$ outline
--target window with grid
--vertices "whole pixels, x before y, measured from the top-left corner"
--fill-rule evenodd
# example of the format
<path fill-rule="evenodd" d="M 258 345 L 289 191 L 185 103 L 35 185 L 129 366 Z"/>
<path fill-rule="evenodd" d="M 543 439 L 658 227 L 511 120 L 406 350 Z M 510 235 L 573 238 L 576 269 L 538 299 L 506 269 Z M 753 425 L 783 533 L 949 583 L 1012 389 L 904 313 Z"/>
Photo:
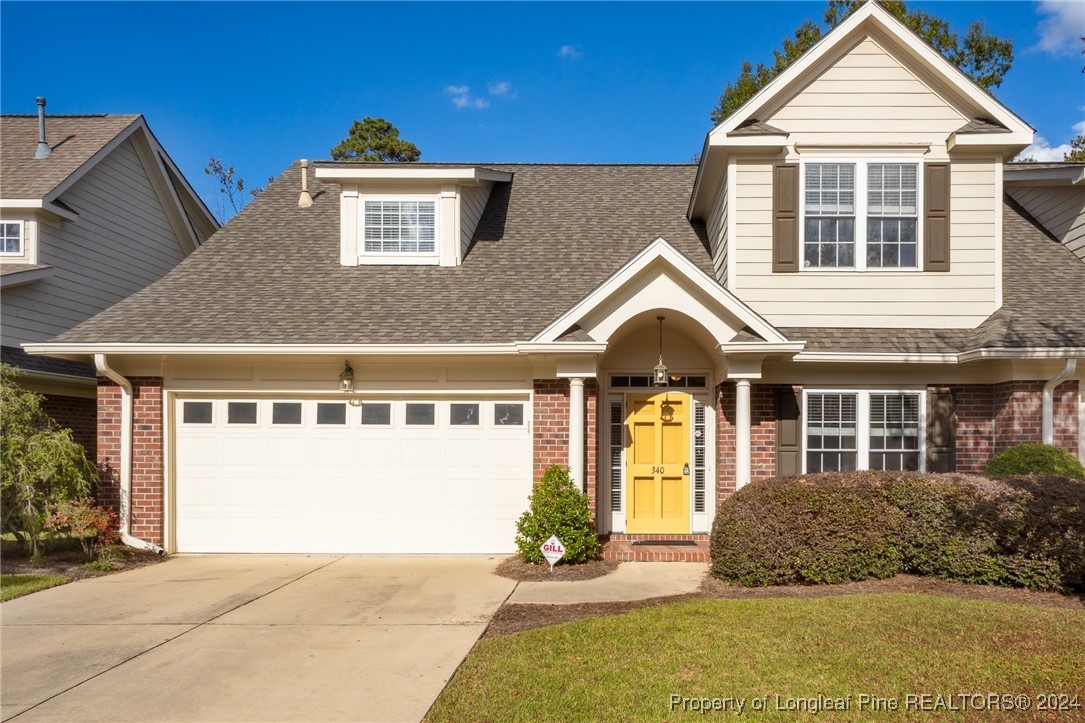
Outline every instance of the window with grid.
<path fill-rule="evenodd" d="M 364 204 L 364 251 L 368 254 L 431 254 L 435 252 L 436 218 L 436 200 L 393 200 L 366 200 Z"/>
<path fill-rule="evenodd" d="M 869 268 L 914 268 L 917 264 L 918 180 L 918 168 L 916 164 L 871 164 L 867 168 L 866 262 Z"/>
<path fill-rule="evenodd" d="M 0 253 L 7 254 L 22 254 L 23 250 L 23 245 L 22 234 L 23 224 L 19 222 L 0 222 Z"/>
<path fill-rule="evenodd" d="M 804 266 L 822 268 L 853 267 L 855 258 L 855 164 L 806 164 L 804 173 L 805 205 L 804 230 Z"/>
<path fill-rule="evenodd" d="M 884 393 L 871 393 L 869 412 L 869 468 L 877 470 L 916 471 L 920 469 L 920 398 L 918 394 Z"/>
<path fill-rule="evenodd" d="M 706 512 L 706 506 L 706 409 L 705 405 L 699 402 L 695 402 L 694 411 L 694 463 L 693 468 L 694 482 L 694 512 Z"/>
<path fill-rule="evenodd" d="M 612 512 L 622 512 L 622 463 L 624 444 L 624 416 L 623 403 L 619 401 L 612 401 L 610 414 L 610 503 Z"/>
<path fill-rule="evenodd" d="M 806 469 L 808 473 L 831 471 L 848 471 L 857 469 L 858 446 L 857 395 L 848 393 L 812 393 L 807 396 L 806 425 Z"/>

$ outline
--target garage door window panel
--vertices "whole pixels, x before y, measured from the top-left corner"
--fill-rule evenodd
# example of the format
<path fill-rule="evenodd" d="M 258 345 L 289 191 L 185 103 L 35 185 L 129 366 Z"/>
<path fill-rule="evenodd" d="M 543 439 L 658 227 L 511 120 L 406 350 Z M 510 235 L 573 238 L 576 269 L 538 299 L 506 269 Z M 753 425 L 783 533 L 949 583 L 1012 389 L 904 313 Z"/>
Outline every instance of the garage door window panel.
<path fill-rule="evenodd" d="M 257 425 L 257 412 L 258 406 L 256 402 L 229 402 L 227 412 L 227 423 L 231 425 Z"/>
<path fill-rule="evenodd" d="M 369 426 L 391 426 L 391 404 L 384 402 L 369 402 L 363 404 L 362 408 L 361 421 L 362 425 Z"/>
<path fill-rule="evenodd" d="M 318 403 L 316 421 L 317 425 L 336 426 L 346 426 L 346 405 L 343 403 Z"/>
<path fill-rule="evenodd" d="M 299 402 L 274 402 L 272 406 L 272 425 L 290 425 L 297 426 L 302 424 L 302 404 Z"/>
<path fill-rule="evenodd" d="M 405 423 L 409 426 L 435 426 L 436 422 L 435 403 L 407 403 L 405 406 Z"/>
<path fill-rule="evenodd" d="M 187 425 L 209 425 L 213 424 L 213 402 L 202 402 L 186 401 L 183 405 L 183 423 Z"/>
<path fill-rule="evenodd" d="M 476 403 L 452 403 L 450 406 L 450 424 L 453 426 L 478 426 L 480 418 L 480 405 Z"/>
<path fill-rule="evenodd" d="M 494 422 L 495 426 L 523 426 L 524 422 L 524 409 L 523 404 L 498 403 L 494 405 Z"/>

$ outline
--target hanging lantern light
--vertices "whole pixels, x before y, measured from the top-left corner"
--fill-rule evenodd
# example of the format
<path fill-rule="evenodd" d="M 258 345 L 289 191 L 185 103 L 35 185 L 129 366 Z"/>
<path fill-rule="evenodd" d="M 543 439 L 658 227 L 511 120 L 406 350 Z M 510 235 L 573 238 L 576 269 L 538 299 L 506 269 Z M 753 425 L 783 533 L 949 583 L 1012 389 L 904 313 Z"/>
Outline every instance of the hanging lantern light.
<path fill-rule="evenodd" d="M 348 360 L 345 364 L 343 372 L 339 375 L 340 391 L 351 395 L 354 391 L 354 372 Z"/>
<path fill-rule="evenodd" d="M 668 369 L 663 362 L 663 326 L 664 316 L 656 316 L 659 323 L 659 357 L 657 365 L 653 368 L 653 386 L 660 387 L 668 386 L 669 382 L 668 380 L 669 374 Z"/>

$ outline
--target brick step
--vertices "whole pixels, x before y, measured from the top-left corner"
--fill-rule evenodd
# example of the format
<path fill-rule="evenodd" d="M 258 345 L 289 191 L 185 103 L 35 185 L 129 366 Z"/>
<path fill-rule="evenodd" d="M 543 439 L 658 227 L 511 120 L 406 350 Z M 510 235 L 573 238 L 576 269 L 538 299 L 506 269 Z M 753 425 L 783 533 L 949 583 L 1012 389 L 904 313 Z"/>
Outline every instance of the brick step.
<path fill-rule="evenodd" d="M 670 562 L 710 562 L 709 538 L 708 534 L 686 535 L 646 535 L 615 533 L 603 538 L 602 558 L 617 561 Z M 635 545 L 631 543 L 641 540 L 678 540 L 695 542 L 695 545 Z"/>

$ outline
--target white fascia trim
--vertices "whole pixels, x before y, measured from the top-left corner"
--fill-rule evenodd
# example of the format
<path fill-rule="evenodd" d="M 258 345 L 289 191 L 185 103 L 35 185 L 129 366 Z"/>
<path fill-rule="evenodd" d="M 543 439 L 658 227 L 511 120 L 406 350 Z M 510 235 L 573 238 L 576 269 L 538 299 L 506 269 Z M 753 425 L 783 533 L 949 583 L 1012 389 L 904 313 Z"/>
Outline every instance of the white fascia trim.
<path fill-rule="evenodd" d="M 820 352 L 804 351 L 793 358 L 797 362 L 864 363 L 887 363 L 954 364 L 959 362 L 959 355 L 955 353 L 877 353 Z"/>
<path fill-rule="evenodd" d="M 42 342 L 23 344 L 24 351 L 32 355 L 63 356 L 83 356 L 99 354 L 126 355 L 168 355 L 185 356 L 208 355 L 245 355 L 260 356 L 293 355 L 406 356 L 458 355 L 470 356 L 489 355 L 514 355 L 540 353 L 555 354 L 598 354 L 606 350 L 606 343 L 565 342 L 546 343 L 520 342 L 500 344 L 378 344 L 371 345 L 321 344 L 202 344 L 66 343 Z"/>
<path fill-rule="evenodd" d="M 803 341 L 793 342 L 731 342 L 718 345 L 719 351 L 725 354 L 759 353 L 764 354 L 798 354 L 804 349 L 807 342 Z"/>
<path fill-rule="evenodd" d="M 965 133 L 955 132 L 950 134 L 946 144 L 948 152 L 961 151 L 985 151 L 991 149 L 1008 149 L 1014 153 L 1019 152 L 1017 149 L 1029 146 L 1033 142 L 1034 132 L 1021 130 L 1009 133 Z"/>
<path fill-rule="evenodd" d="M 1004 184 L 1009 186 L 1028 185 L 1077 185 L 1085 182 L 1085 166 L 1077 167 L 1049 168 L 1030 169 L 1021 167 L 1004 167 L 1003 174 Z"/>
<path fill-rule="evenodd" d="M 78 214 L 72 212 L 43 199 L 0 199 L 0 209 L 27 210 L 40 210 L 54 215 L 66 221 L 73 221 L 79 218 Z"/>
<path fill-rule="evenodd" d="M 506 182 L 512 180 L 512 174 L 478 167 L 457 167 L 425 168 L 411 167 L 411 164 L 359 164 L 349 167 L 340 167 L 316 166 L 315 177 L 319 179 L 336 180 L 420 180 L 474 182 Z"/>
<path fill-rule="evenodd" d="M 1085 356 L 1085 347 L 1067 347 L 1063 348 L 1031 348 L 1009 349 L 981 349 L 964 352 L 958 355 L 961 363 L 983 359 L 1021 359 L 1032 360 L 1078 358 Z"/>
<path fill-rule="evenodd" d="M 1012 131 L 1028 134 L 1031 142 L 1033 128 L 992 96 L 981 89 L 957 67 L 920 39 L 894 16 L 871 0 L 864 5 L 824 37 L 801 57 L 730 116 L 710 131 L 710 135 L 725 134 L 732 131 L 775 96 L 818 62 L 853 31 L 868 20 L 899 41 L 911 51 L 932 66 L 949 85 L 980 107 L 988 111 L 993 117 Z"/>
<path fill-rule="evenodd" d="M 548 326 L 531 341 L 552 342 L 567 329 L 598 307 L 656 259 L 664 260 L 711 298 L 717 301 L 768 341 L 785 342 L 789 341 L 778 330 L 678 251 L 660 236 L 563 315 Z"/>
<path fill-rule="evenodd" d="M 713 147 L 742 148 L 781 148 L 786 147 L 789 134 L 773 134 L 771 135 L 754 135 L 732 136 L 722 135 L 709 137 L 708 146 Z"/>

